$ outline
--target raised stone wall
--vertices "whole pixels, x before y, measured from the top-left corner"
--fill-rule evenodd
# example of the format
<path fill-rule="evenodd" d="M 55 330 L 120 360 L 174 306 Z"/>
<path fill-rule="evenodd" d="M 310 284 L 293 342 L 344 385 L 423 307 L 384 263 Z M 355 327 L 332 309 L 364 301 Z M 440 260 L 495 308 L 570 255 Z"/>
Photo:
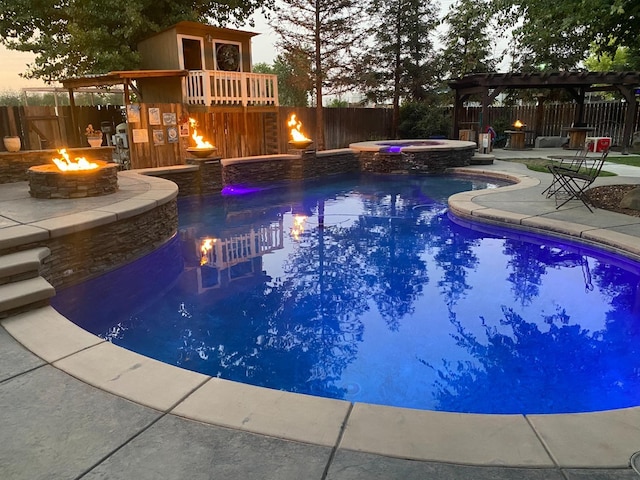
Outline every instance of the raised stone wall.
<path fill-rule="evenodd" d="M 279 183 L 280 182 L 300 179 L 302 174 L 302 164 L 299 156 L 293 155 L 267 155 L 256 157 L 247 157 L 232 159 L 222 159 L 222 181 L 223 185 L 255 185 Z"/>
<path fill-rule="evenodd" d="M 42 246 L 48 247 L 52 254 L 44 260 L 40 274 L 56 288 L 62 288 L 75 284 L 123 265 L 151 252 L 175 235 L 178 223 L 177 204 L 175 199 L 145 213 L 95 228 L 39 242 L 21 245 L 17 247 L 0 251 L 0 255 Z"/>
<path fill-rule="evenodd" d="M 0 183 L 11 183 L 24 181 L 28 180 L 27 173 L 28 169 L 33 166 L 53 164 L 52 159 L 60 156 L 56 149 L 48 149 L 46 150 L 34 150 L 14 152 L 0 152 Z M 85 148 L 72 148 L 67 150 L 72 158 L 80 157 L 84 157 L 88 160 L 100 160 L 108 163 L 112 161 L 114 147 L 104 147 L 94 148 L 89 147 Z"/>
<path fill-rule="evenodd" d="M 272 155 L 231 159 L 225 159 L 221 161 L 222 167 L 222 185 L 260 185 L 278 183 L 288 181 L 315 178 L 330 175 L 359 172 L 360 166 L 358 158 L 354 152 L 348 149 L 342 149 L 318 152 L 306 151 L 296 154 Z"/>
<path fill-rule="evenodd" d="M 402 152 L 385 152 L 363 151 L 359 153 L 360 169 L 365 172 L 380 173 L 406 172 L 411 173 L 443 173 L 447 168 L 469 166 L 475 151 L 474 147 L 465 149 L 445 150 L 432 150 L 407 153 Z"/>
<path fill-rule="evenodd" d="M 204 195 L 220 192 L 223 188 L 222 177 L 221 157 L 213 157 L 209 158 L 193 158 L 187 159 L 187 165 L 198 165 L 197 188 L 199 194 Z"/>

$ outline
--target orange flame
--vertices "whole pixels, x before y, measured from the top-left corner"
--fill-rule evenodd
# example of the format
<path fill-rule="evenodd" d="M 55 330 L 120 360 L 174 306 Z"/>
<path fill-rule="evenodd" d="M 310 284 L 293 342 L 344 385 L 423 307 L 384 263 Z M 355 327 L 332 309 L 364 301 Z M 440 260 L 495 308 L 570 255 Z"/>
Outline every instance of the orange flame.
<path fill-rule="evenodd" d="M 74 159 L 76 160 L 71 160 L 69 155 L 66 151 L 66 149 L 62 149 L 57 151 L 63 158 L 53 158 L 53 161 L 56 165 L 60 171 L 71 171 L 90 170 L 95 169 L 99 167 L 99 165 L 95 163 L 87 161 L 84 157 L 78 157 Z"/>
<path fill-rule="evenodd" d="M 523 122 L 518 119 L 514 122 L 513 127 L 517 128 L 518 129 L 522 128 L 522 127 L 526 126 Z"/>
<path fill-rule="evenodd" d="M 189 118 L 189 123 L 193 131 L 192 137 L 196 144 L 196 148 L 214 148 L 214 145 L 207 141 L 203 140 L 203 135 L 198 135 L 197 128 L 196 130 L 197 125 L 197 121 L 193 118 Z"/>
<path fill-rule="evenodd" d="M 291 236 L 297 241 L 302 233 L 304 233 L 307 217 L 303 215 L 293 215 L 293 225 L 291 228 Z"/>
<path fill-rule="evenodd" d="M 200 266 L 202 266 L 208 263 L 208 253 L 212 250 L 215 239 L 210 238 L 206 238 L 202 240 L 200 249 L 201 253 Z"/>
<path fill-rule="evenodd" d="M 308 138 L 301 132 L 302 124 L 300 121 L 298 121 L 295 114 L 291 114 L 289 121 L 288 119 L 287 126 L 291 129 L 290 131 L 291 137 L 294 142 L 299 142 L 310 141 L 312 140 Z"/>

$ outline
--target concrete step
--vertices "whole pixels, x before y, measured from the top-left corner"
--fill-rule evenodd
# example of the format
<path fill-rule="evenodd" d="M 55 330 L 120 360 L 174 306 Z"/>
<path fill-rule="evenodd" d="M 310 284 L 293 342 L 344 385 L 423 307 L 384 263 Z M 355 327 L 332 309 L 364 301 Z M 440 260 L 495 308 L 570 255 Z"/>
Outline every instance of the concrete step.
<path fill-rule="evenodd" d="M 27 250 L 0 256 L 0 285 L 8 283 L 38 276 L 41 265 L 43 260 L 51 254 L 49 248 L 43 247 Z"/>
<path fill-rule="evenodd" d="M 28 310 L 30 306 L 37 307 L 47 304 L 49 300 L 55 293 L 54 287 L 41 277 L 36 277 L 14 282 L 0 285 L 0 318 L 7 316 L 15 312 Z"/>
<path fill-rule="evenodd" d="M 475 153 L 472 157 L 470 161 L 471 166 L 472 165 L 488 165 L 493 164 L 493 163 L 495 159 L 495 155 L 491 154 Z"/>

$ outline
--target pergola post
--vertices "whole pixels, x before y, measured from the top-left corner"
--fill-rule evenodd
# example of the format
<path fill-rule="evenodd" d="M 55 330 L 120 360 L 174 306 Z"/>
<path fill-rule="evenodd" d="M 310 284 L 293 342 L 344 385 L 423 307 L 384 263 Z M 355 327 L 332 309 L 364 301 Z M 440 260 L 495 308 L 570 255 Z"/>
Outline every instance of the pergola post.
<path fill-rule="evenodd" d="M 72 140 L 75 147 L 80 145 L 78 124 L 77 121 L 76 108 L 73 88 L 68 88 L 69 99 L 70 105 L 71 123 L 72 127 Z"/>
<path fill-rule="evenodd" d="M 637 107 L 637 102 L 635 96 L 634 90 L 628 86 L 618 85 L 617 87 L 627 102 L 627 108 L 625 116 L 625 121 L 622 140 L 622 154 L 628 154 L 632 139 L 634 123 L 636 117 Z"/>

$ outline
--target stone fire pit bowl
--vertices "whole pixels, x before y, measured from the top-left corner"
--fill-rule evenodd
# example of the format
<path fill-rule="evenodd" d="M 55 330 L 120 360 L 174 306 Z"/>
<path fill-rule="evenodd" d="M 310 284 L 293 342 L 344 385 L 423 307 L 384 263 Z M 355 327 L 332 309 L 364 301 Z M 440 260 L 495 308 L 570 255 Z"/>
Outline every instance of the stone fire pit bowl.
<path fill-rule="evenodd" d="M 115 163 L 109 163 L 102 161 L 94 161 L 99 167 L 89 170 L 68 171 L 64 172 L 59 170 L 55 164 L 49 164 L 30 167 L 27 172 L 31 196 L 35 198 L 48 199 L 67 199 L 100 196 L 115 193 L 118 189 L 117 174 L 119 166 Z"/>

